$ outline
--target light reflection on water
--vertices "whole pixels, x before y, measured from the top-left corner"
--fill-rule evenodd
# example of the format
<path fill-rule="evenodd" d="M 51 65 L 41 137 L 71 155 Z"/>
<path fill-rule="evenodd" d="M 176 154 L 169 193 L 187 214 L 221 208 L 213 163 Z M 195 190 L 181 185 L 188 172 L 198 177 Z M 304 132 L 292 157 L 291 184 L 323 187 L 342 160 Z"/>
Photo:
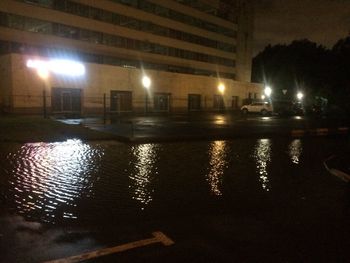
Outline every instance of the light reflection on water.
<path fill-rule="evenodd" d="M 131 184 L 129 187 L 132 191 L 132 198 L 138 201 L 141 205 L 141 210 L 144 210 L 147 205 L 149 205 L 152 200 L 152 194 L 154 191 L 154 184 L 152 181 L 157 173 L 158 173 L 155 166 L 155 163 L 158 157 L 157 154 L 157 146 L 153 144 L 140 144 L 132 147 L 131 151 L 136 158 L 136 164 L 130 164 L 135 166 L 134 171 L 130 174 Z"/>
<path fill-rule="evenodd" d="M 302 147 L 302 143 L 300 139 L 296 139 L 292 141 L 289 146 L 289 154 L 291 161 L 295 164 L 299 164 L 300 157 L 302 153 L 303 149 Z"/>
<path fill-rule="evenodd" d="M 221 196 L 222 194 L 222 181 L 224 173 L 224 170 L 227 164 L 226 160 L 226 156 L 227 152 L 226 145 L 227 142 L 223 141 L 215 141 L 210 144 L 209 157 L 210 155 L 209 166 L 210 164 L 209 169 L 210 169 L 208 174 L 207 179 L 209 183 L 212 194 L 216 195 L 217 196 Z"/>
<path fill-rule="evenodd" d="M 272 142 L 268 139 L 259 139 L 255 147 L 254 153 L 253 156 L 256 162 L 256 166 L 259 176 L 259 180 L 263 189 L 269 192 L 271 188 L 270 184 L 268 171 L 267 169 L 268 165 L 271 161 L 271 148 Z"/>
<path fill-rule="evenodd" d="M 13 166 L 12 175 L 10 181 L 11 190 L 19 213 L 24 214 L 37 213 L 42 215 L 42 220 L 48 222 L 52 221 L 56 216 L 73 219 L 77 218 L 73 211 L 76 204 L 76 199 L 90 197 L 93 193 L 94 182 L 99 178 L 92 176 L 98 169 L 99 161 L 103 154 L 102 149 L 96 149 L 87 144 L 82 143 L 80 140 L 67 140 L 66 142 L 52 143 L 32 143 L 24 144 L 17 153 L 8 154 L 7 161 Z"/>
<path fill-rule="evenodd" d="M 202 209 L 207 209 L 206 202 L 214 199 L 220 204 L 233 199 L 238 201 L 247 194 L 254 196 L 257 187 L 265 193 L 274 190 L 277 194 L 281 188 L 293 185 L 295 171 L 302 173 L 308 166 L 298 165 L 308 153 L 316 148 L 321 151 L 326 147 L 299 140 L 280 140 L 270 139 L 252 140 L 244 140 L 155 144 L 144 144 L 134 145 L 108 142 L 102 143 L 84 143 L 78 140 L 71 140 L 59 143 L 45 143 L 25 144 L 21 146 L 17 144 L 5 145 L 0 152 L 0 215 L 3 207 L 28 218 L 45 222 L 58 223 L 62 221 L 81 222 L 77 220 L 101 220 L 125 217 L 136 218 L 140 215 L 148 215 L 152 213 L 166 214 L 170 210 L 181 213 L 187 209 L 187 203 Z M 288 178 L 289 185 L 280 179 L 280 164 L 286 165 L 284 177 Z M 230 177 L 234 173 L 235 177 Z"/>

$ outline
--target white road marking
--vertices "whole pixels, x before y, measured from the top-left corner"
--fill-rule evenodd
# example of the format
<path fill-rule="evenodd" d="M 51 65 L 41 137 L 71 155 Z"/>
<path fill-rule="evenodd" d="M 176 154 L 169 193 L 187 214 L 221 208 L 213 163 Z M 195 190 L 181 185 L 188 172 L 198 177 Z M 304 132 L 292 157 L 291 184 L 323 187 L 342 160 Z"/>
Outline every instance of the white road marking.
<path fill-rule="evenodd" d="M 174 241 L 167 237 L 164 233 L 158 231 L 152 233 L 153 237 L 152 238 L 140 240 L 121 245 L 109 248 L 102 249 L 66 258 L 50 261 L 44 263 L 70 263 L 79 262 L 90 259 L 121 252 L 128 250 L 137 248 L 145 246 L 156 243 L 161 243 L 165 246 L 169 246 L 174 244 Z"/>

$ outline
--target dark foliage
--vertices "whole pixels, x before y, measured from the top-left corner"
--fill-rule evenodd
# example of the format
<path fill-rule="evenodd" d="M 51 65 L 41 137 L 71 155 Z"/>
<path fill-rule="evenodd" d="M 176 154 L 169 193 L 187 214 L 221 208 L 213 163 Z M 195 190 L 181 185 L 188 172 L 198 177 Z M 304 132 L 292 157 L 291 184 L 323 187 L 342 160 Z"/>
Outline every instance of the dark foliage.
<path fill-rule="evenodd" d="M 264 83 L 272 86 L 274 91 L 274 98 L 279 99 L 292 99 L 299 90 L 304 92 L 311 103 L 311 100 L 317 96 L 327 98 L 330 104 L 338 105 L 344 108 L 349 107 L 350 103 L 350 36 L 346 38 L 339 40 L 332 49 L 328 49 L 322 46 L 308 40 L 301 40 L 295 41 L 288 45 L 282 45 L 268 46 L 253 59 L 252 81 L 257 82 Z M 282 90 L 288 90 L 285 96 Z"/>

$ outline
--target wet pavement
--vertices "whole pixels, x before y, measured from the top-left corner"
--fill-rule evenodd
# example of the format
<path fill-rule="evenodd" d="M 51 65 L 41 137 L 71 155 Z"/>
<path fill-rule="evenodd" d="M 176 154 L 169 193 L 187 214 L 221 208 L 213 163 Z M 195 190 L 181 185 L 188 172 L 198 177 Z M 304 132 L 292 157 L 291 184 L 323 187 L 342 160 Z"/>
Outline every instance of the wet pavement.
<path fill-rule="evenodd" d="M 71 119 L 59 120 L 69 124 L 79 124 L 95 130 L 114 134 L 116 139 L 125 142 L 139 142 L 143 143 L 152 142 L 184 141 L 247 138 L 276 137 L 276 136 L 285 137 L 295 136 L 293 137 L 336 135 L 343 134 L 348 135 L 350 130 L 350 122 L 349 118 L 339 117 L 296 116 L 284 117 L 278 116 L 244 115 L 236 113 L 198 113 L 159 115 L 149 115 L 141 116 L 127 115 L 113 116 L 106 120 L 99 118 Z"/>
<path fill-rule="evenodd" d="M 0 262 L 40 262 L 67 257 L 98 249 L 114 246 L 150 237 L 154 231 L 162 231 L 176 243 L 169 247 L 156 244 L 117 254 L 94 259 L 87 262 L 235 262 L 346 262 L 349 257 L 350 233 L 350 193 L 349 186 L 328 172 L 322 162 L 331 155 L 342 155 L 350 150 L 349 138 L 306 137 L 301 139 L 291 138 L 240 139 L 225 141 L 203 141 L 168 143 L 126 144 L 115 142 L 84 142 L 77 140 L 56 143 L 0 144 Z"/>

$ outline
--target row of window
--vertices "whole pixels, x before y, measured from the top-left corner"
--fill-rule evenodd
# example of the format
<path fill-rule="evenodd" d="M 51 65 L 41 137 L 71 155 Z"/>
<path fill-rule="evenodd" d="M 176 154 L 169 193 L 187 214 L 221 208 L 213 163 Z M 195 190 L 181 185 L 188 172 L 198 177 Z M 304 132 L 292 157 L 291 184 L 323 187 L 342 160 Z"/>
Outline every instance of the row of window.
<path fill-rule="evenodd" d="M 157 35 L 164 36 L 188 42 L 210 47 L 229 52 L 235 52 L 237 46 L 219 41 L 218 41 L 177 30 L 172 29 L 155 24 L 151 22 L 141 20 L 129 17 L 101 9 L 95 8 L 68 0 L 17 0 L 19 1 L 28 3 L 34 3 L 60 11 L 69 13 L 113 24 Z"/>
<path fill-rule="evenodd" d="M 61 37 L 68 38 L 100 44 L 116 47 L 123 48 L 161 55 L 176 57 L 184 59 L 193 60 L 232 67 L 236 66 L 234 60 L 205 54 L 161 45 L 146 41 L 142 41 L 94 31 L 79 28 L 56 23 L 10 14 L 0 12 L 0 25 L 21 30 L 45 34 L 55 35 Z"/>
<path fill-rule="evenodd" d="M 198 18 L 190 16 L 162 6 L 155 4 L 145 0 L 110 0 L 110 1 L 122 4 L 131 6 L 153 14 L 171 19 L 177 21 L 193 26 L 204 29 L 209 31 L 214 32 L 231 37 L 236 37 L 236 32 L 234 29 L 228 28 L 214 24 Z"/>
<path fill-rule="evenodd" d="M 112 65 L 127 68 L 133 68 L 163 71 L 178 73 L 197 75 L 210 76 L 231 79 L 235 79 L 235 74 L 204 70 L 187 67 L 182 67 L 171 65 L 163 64 L 159 64 L 144 62 L 139 60 L 121 59 L 117 57 L 100 55 L 82 52 L 78 52 L 66 49 L 55 49 L 47 47 L 28 45 L 14 42 L 0 41 L 0 54 L 16 53 L 49 57 L 72 59 L 85 62 L 91 63 Z"/>
<path fill-rule="evenodd" d="M 200 0 L 174 0 L 179 3 L 193 8 L 201 11 L 208 14 L 211 14 L 218 17 L 232 22 L 237 23 L 237 15 L 236 10 L 237 8 L 231 4 L 230 6 L 220 1 L 218 8 L 217 8 L 206 3 Z"/>

